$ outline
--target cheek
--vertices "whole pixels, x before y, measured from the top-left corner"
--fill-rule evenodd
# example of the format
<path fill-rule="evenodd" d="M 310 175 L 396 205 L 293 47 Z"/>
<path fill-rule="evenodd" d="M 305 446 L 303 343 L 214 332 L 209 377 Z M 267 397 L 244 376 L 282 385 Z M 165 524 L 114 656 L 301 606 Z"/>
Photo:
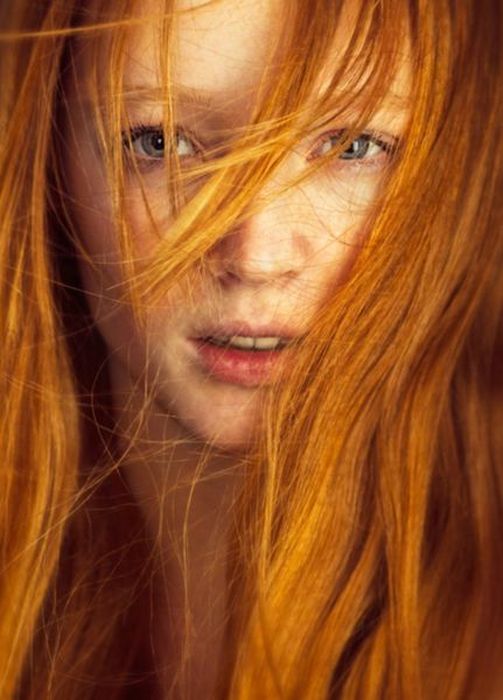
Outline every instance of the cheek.
<path fill-rule="evenodd" d="M 66 175 L 71 205 L 71 215 L 79 240 L 78 262 L 84 292 L 94 320 L 110 351 L 138 368 L 146 362 L 143 333 L 135 322 L 132 310 L 127 302 L 120 298 L 124 289 L 121 268 L 121 254 L 117 228 L 113 219 L 110 190 L 104 173 L 98 162 L 91 157 L 92 149 L 82 147 L 76 152 L 70 154 L 66 170 Z M 150 243 L 149 236 L 143 235 L 135 244 L 138 256 L 142 256 L 142 248 Z"/>
<path fill-rule="evenodd" d="M 316 272 L 318 283 L 330 295 L 333 289 L 346 281 L 358 254 L 370 231 L 371 207 L 377 193 L 377 184 L 370 178 L 334 175 L 321 179 L 305 188 L 305 193 L 310 209 L 309 220 L 318 234 L 318 242 L 312 268 Z"/>
<path fill-rule="evenodd" d="M 338 222 L 338 226 L 342 231 L 359 229 L 370 216 L 373 204 L 376 200 L 382 181 L 381 173 L 368 172 L 363 166 L 349 165 L 331 171 L 318 181 L 318 190 L 320 201 L 320 206 L 323 211 L 330 212 L 331 216 Z"/>

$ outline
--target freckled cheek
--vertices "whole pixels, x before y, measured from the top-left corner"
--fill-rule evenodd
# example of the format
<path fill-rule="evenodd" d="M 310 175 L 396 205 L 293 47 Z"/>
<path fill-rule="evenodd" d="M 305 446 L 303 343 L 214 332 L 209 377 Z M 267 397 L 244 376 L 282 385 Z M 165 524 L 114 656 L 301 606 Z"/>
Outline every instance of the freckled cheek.
<path fill-rule="evenodd" d="M 129 222 L 135 254 L 142 259 L 152 256 L 157 245 L 168 233 L 172 220 L 170 214 L 170 208 L 167 201 L 167 195 L 164 199 L 160 196 L 149 197 L 148 207 L 137 192 L 128 197 L 128 204 L 125 214 Z"/>
<path fill-rule="evenodd" d="M 366 214 L 378 193 L 381 180 L 380 174 L 373 171 L 368 172 L 353 165 L 347 166 L 346 170 L 336 170 L 328 173 L 320 182 L 320 190 L 327 202 L 332 202 L 332 206 L 340 212 L 345 212 L 352 216 L 361 216 Z"/>
<path fill-rule="evenodd" d="M 311 264 L 313 284 L 330 297 L 348 278 L 358 255 L 369 233 L 371 203 L 375 195 L 376 188 L 372 183 L 352 182 L 341 178 L 336 186 L 330 186 L 326 181 L 320 182 L 305 191 L 309 204 L 309 220 L 313 229 L 317 231 L 317 239 Z M 307 208 L 303 214 L 307 217 Z"/>
<path fill-rule="evenodd" d="M 361 243 L 366 235 L 371 212 L 371 205 L 376 195 L 377 188 L 375 183 L 341 177 L 337 179 L 324 180 L 310 190 L 309 197 L 312 212 L 316 217 L 318 224 L 326 234 L 328 233 L 331 240 L 336 240 L 342 245 L 352 245 Z"/>
<path fill-rule="evenodd" d="M 120 279 L 120 262 L 122 258 L 120 243 L 119 223 L 114 220 L 110 196 L 106 193 L 94 193 L 94 197 L 87 202 L 83 200 L 75 209 L 75 217 L 80 239 L 92 261 L 97 266 L 101 273 L 113 283 L 117 283 Z M 151 222 L 143 204 L 139 202 L 137 198 L 128 198 L 123 214 L 127 222 L 132 245 L 133 254 L 135 259 L 143 260 L 152 254 L 159 239 L 155 228 Z M 157 223 L 158 231 L 162 235 L 166 228 L 165 221 Z"/>
<path fill-rule="evenodd" d="M 79 151 L 70 154 L 69 163 L 67 171 L 67 178 L 69 189 L 69 203 L 73 222 L 76 227 L 79 241 L 92 261 L 83 260 L 84 264 L 89 265 L 93 262 L 101 266 L 101 263 L 112 263 L 119 260 L 117 252 L 117 240 L 113 218 L 111 189 L 105 177 L 102 167 L 86 153 Z"/>

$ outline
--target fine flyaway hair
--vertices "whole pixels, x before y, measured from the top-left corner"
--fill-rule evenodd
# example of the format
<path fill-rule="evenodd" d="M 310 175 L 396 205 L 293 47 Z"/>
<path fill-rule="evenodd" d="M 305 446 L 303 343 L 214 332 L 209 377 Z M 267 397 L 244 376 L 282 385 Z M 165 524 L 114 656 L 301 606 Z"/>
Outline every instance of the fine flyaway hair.
<path fill-rule="evenodd" d="M 0 320 L 1 354 L 0 502 L 1 548 L 0 611 L 0 694 L 3 700 L 125 700 L 156 686 L 148 614 L 157 562 L 141 516 L 124 483 L 107 373 L 108 350 L 92 322 L 77 263 L 89 257 L 75 224 L 65 176 L 65 154 L 74 135 L 66 127 L 68 85 L 78 80 L 87 97 L 95 142 L 105 164 L 122 261 L 121 303 L 130 305 L 138 325 L 174 284 L 182 284 L 193 300 L 215 244 L 256 206 L 257 196 L 289 151 L 316 125 L 345 114 L 349 129 L 328 158 L 337 158 L 388 98 L 405 103 L 407 126 L 393 153 L 348 274 L 332 290 L 299 346 L 288 380 L 267 391 L 258 439 L 239 457 L 244 486 L 235 502 L 228 553 L 227 657 L 218 672 L 221 698 L 479 700 L 503 697 L 503 427 L 503 3 L 499 0 L 290 0 L 284 2 L 282 33 L 257 88 L 250 123 L 221 136 L 229 141 L 224 153 L 185 168 L 171 148 L 169 165 L 155 187 L 165 187 L 173 211 L 168 236 L 144 186 L 145 174 L 128 157 L 128 102 L 154 99 L 162 103 L 166 143 L 176 140 L 176 88 L 172 47 L 180 12 L 201 12 L 164 0 L 148 10 L 130 0 L 16 0 L 0 5 Z M 139 27 L 148 27 L 158 43 L 159 92 L 154 97 L 124 85 L 125 48 Z M 132 223 L 126 215 L 127 183 L 133 180 L 141 190 L 158 243 L 148 259 L 135 258 Z M 408 65 L 408 94 L 395 94 L 396 76 Z M 76 57 L 86 52 L 86 74 L 76 75 Z M 204 449 L 196 475 L 206 478 Z M 325 164 L 312 161 L 302 178 Z"/>

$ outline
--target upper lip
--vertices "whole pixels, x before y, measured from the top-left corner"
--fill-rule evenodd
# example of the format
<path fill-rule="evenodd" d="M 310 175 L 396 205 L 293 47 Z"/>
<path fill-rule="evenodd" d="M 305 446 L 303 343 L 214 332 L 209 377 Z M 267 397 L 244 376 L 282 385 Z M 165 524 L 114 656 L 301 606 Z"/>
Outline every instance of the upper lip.
<path fill-rule="evenodd" d="M 195 339 L 201 339 L 213 337 L 231 337 L 235 336 L 254 337 L 276 337 L 289 340 L 297 339 L 303 335 L 303 331 L 294 329 L 290 326 L 277 323 L 258 324 L 245 321 L 236 321 L 231 321 L 208 325 L 201 328 L 194 336 Z"/>

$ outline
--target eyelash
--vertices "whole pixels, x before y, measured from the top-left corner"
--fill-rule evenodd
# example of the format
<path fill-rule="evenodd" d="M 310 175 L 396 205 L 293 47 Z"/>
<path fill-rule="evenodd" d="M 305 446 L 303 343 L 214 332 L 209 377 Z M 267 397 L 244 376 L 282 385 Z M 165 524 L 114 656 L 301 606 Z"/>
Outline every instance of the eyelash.
<path fill-rule="evenodd" d="M 385 138 L 374 132 L 363 132 L 355 138 L 344 152 L 339 155 L 335 161 L 341 161 L 345 164 L 340 167 L 374 167 L 381 154 L 369 158 L 365 158 L 369 148 L 373 145 L 379 147 L 383 155 L 391 157 L 398 147 L 398 138 L 390 135 Z M 162 125 L 150 125 L 139 123 L 122 132 L 122 142 L 124 150 L 130 158 L 134 158 L 134 144 L 143 136 L 147 134 L 163 134 Z M 318 157 L 324 158 L 325 154 L 311 155 L 318 150 L 328 141 L 334 138 L 340 141 L 344 138 L 347 129 L 340 129 L 324 133 L 306 160 L 313 160 Z M 148 169 L 160 166 L 164 162 L 164 157 L 159 157 L 137 154 L 137 162 L 141 161 L 141 169 Z M 192 143 L 196 151 L 195 156 L 186 156 L 185 159 L 202 156 L 202 149 L 196 140 L 189 131 L 177 128 L 175 139 L 182 136 Z M 364 151 L 361 158 L 351 158 L 343 156 L 359 141 L 364 141 Z"/>
<path fill-rule="evenodd" d="M 384 137 L 373 131 L 363 132 L 352 139 L 345 151 L 339 154 L 335 160 L 331 158 L 331 163 L 338 161 L 343 161 L 342 167 L 370 167 L 376 164 L 382 155 L 390 157 L 394 154 L 398 146 L 398 138 L 391 135 Z M 347 129 L 339 129 L 331 132 L 324 133 L 318 143 L 320 144 L 313 149 L 315 152 L 327 142 L 334 138 L 340 143 L 345 137 Z M 344 155 L 359 142 L 364 142 L 359 150 L 364 149 L 362 157 L 351 158 Z M 381 150 L 377 155 L 366 157 L 368 151 L 372 146 L 377 147 Z M 319 154 L 314 156 L 310 155 L 307 160 L 313 160 L 317 157 L 323 158 L 325 154 Z"/>
<path fill-rule="evenodd" d="M 161 125 L 150 125 L 139 123 L 126 130 L 122 131 L 122 145 L 125 153 L 131 161 L 135 157 L 134 146 L 135 142 L 143 136 L 147 134 L 160 134 L 164 138 L 164 133 Z M 158 157 L 146 155 L 136 154 L 136 160 L 141 162 L 141 169 L 148 169 L 157 167 L 163 163 L 165 157 Z M 177 129 L 176 136 L 177 139 L 179 134 L 183 134 L 189 140 L 195 144 L 196 140 L 185 130 Z"/>

